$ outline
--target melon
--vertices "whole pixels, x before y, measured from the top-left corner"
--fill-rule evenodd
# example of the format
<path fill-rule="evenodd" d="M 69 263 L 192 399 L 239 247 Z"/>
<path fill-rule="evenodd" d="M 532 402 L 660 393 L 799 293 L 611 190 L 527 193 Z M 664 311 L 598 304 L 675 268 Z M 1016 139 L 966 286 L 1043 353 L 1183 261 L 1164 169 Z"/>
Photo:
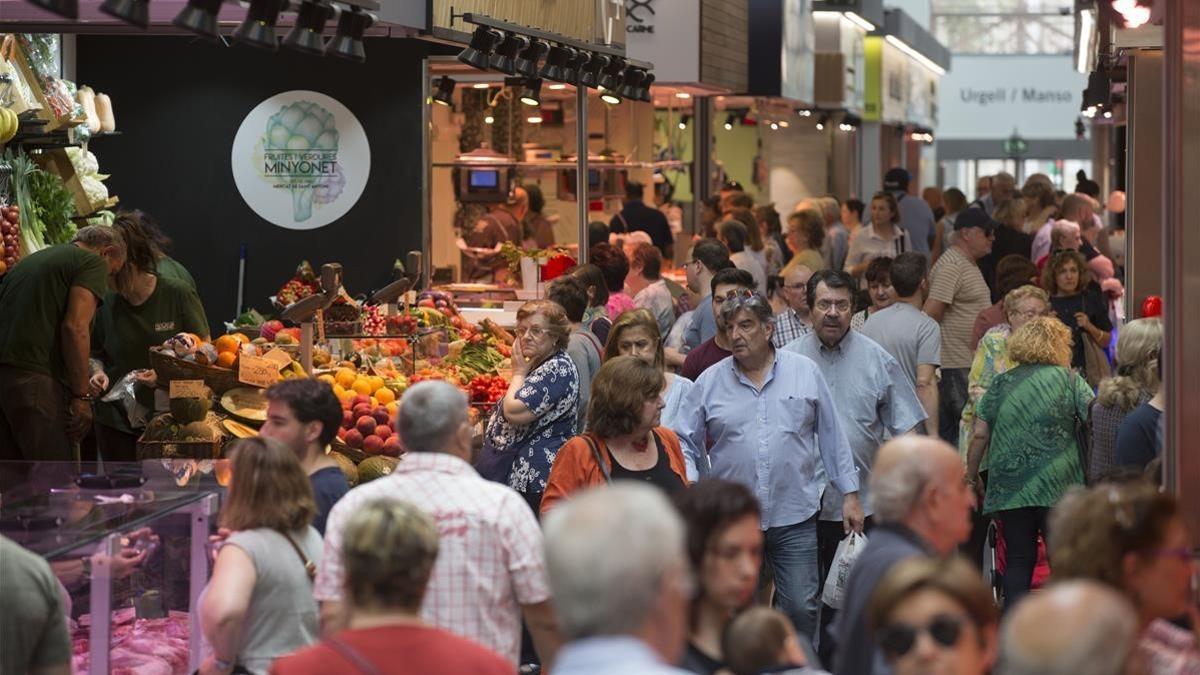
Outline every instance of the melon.
<path fill-rule="evenodd" d="M 348 483 L 352 488 L 359 482 L 359 473 L 353 461 L 348 457 L 339 452 L 330 452 L 329 455 L 338 465 L 345 476 Z"/>
<path fill-rule="evenodd" d="M 211 399 L 205 398 L 177 398 L 170 400 L 169 405 L 170 413 L 177 423 L 184 425 L 204 420 L 211 407 Z"/>
<path fill-rule="evenodd" d="M 399 460 L 386 456 L 378 455 L 369 457 L 361 462 L 357 467 L 360 482 L 365 483 L 375 479 L 389 475 L 395 468 L 398 464 Z"/>

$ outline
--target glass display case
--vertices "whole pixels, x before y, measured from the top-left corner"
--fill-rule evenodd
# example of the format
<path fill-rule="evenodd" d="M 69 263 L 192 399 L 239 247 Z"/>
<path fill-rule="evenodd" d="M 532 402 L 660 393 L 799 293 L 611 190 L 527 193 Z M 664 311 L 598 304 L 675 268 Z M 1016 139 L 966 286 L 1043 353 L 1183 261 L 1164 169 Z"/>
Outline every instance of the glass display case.
<path fill-rule="evenodd" d="M 66 608 L 72 640 L 74 670 L 79 673 L 144 672 L 193 673 L 202 659 L 197 603 L 210 574 L 209 534 L 214 529 L 226 464 L 177 459 L 88 466 L 71 463 L 0 463 L 5 488 L 0 494 L 0 533 L 47 560 L 70 600 Z"/>

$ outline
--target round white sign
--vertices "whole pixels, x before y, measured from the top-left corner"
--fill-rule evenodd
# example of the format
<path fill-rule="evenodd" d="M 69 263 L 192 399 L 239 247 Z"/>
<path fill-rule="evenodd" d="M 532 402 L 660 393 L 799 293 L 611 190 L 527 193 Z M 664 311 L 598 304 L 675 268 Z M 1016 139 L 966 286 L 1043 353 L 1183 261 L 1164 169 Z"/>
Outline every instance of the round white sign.
<path fill-rule="evenodd" d="M 280 227 L 298 230 L 316 229 L 336 221 L 353 207 L 363 192 L 370 173 L 370 148 L 365 132 L 356 117 L 339 101 L 319 92 L 296 90 L 277 94 L 259 104 L 245 117 L 234 139 L 231 155 L 232 171 L 236 186 L 247 205 L 265 220 Z"/>

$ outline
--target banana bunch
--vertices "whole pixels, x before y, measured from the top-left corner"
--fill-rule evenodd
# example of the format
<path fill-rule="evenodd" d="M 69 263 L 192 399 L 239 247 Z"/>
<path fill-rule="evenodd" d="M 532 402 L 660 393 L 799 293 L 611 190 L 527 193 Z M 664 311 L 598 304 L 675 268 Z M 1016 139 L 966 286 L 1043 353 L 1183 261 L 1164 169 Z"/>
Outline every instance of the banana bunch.
<path fill-rule="evenodd" d="M 20 125 L 17 114 L 8 108 L 0 106 L 0 144 L 4 144 L 10 141 L 15 137 Z"/>

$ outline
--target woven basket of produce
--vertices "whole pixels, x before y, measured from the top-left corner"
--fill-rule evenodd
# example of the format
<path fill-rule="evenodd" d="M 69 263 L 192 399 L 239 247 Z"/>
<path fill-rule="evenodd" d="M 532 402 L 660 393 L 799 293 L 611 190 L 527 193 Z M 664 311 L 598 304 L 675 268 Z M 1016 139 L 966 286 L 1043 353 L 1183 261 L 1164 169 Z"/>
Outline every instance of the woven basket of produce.
<path fill-rule="evenodd" d="M 202 365 L 179 358 L 160 347 L 151 347 L 149 351 L 150 363 L 156 374 L 160 386 L 167 386 L 171 380 L 203 380 L 212 391 L 219 395 L 229 390 L 243 385 L 239 382 L 237 371 L 233 369 Z"/>
<path fill-rule="evenodd" d="M 137 460 L 168 458 L 201 459 L 218 459 L 221 455 L 221 450 L 226 438 L 218 426 L 219 422 L 217 416 L 206 410 L 198 410 L 201 420 L 184 423 L 169 413 L 158 416 L 151 421 L 136 444 Z M 192 420 L 195 415 L 183 419 Z"/>

